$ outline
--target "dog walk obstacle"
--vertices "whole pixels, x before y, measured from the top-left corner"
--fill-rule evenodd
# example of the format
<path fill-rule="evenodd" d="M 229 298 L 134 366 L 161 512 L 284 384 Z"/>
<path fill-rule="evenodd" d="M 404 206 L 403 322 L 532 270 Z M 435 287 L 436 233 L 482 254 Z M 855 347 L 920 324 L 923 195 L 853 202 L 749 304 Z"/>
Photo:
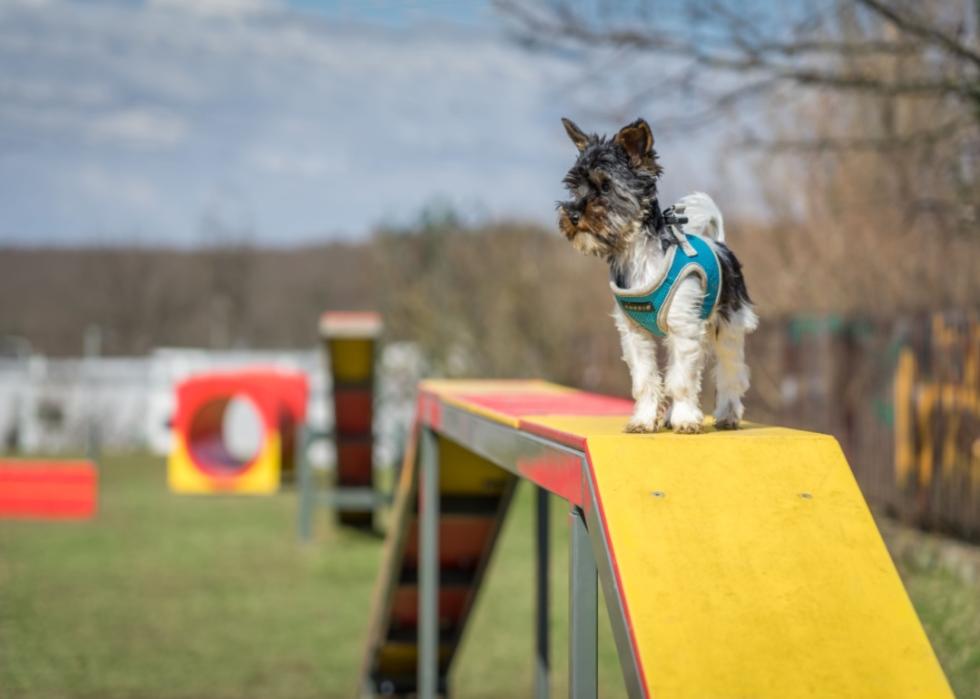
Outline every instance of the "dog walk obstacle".
<path fill-rule="evenodd" d="M 538 486 L 536 697 L 548 697 L 548 495 L 558 495 L 570 510 L 569 696 L 595 697 L 597 689 L 597 599 L 602 589 L 629 696 L 662 698 L 789 697 L 952 697 L 951 691 L 837 442 L 828 435 L 751 424 L 736 432 L 706 431 L 705 435 L 626 435 L 622 431 L 631 403 L 539 382 L 426 382 L 421 384 L 417 416 L 397 491 L 359 683 L 359 696 L 418 696 L 424 699 L 448 694 L 447 679 L 518 478 Z"/>

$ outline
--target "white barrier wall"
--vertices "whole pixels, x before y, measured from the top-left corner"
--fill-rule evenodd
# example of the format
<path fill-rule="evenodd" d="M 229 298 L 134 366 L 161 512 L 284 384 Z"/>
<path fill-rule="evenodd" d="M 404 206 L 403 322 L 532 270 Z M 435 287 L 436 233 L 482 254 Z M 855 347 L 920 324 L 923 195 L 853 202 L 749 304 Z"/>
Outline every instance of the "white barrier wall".
<path fill-rule="evenodd" d="M 310 379 L 308 421 L 317 428 L 329 427 L 333 422 L 332 407 L 326 399 L 329 379 L 322 356 L 317 350 L 272 352 L 240 351 L 223 352 L 197 349 L 160 349 L 145 357 L 119 358 L 50 359 L 40 356 L 17 359 L 0 359 L 0 452 L 44 453 L 59 452 L 81 452 L 93 447 L 111 450 L 144 449 L 163 455 L 170 451 L 169 421 L 175 408 L 175 385 L 181 380 L 198 372 L 253 367 L 271 367 L 303 371 Z M 393 344 L 385 347 L 380 361 L 376 401 L 376 464 L 389 465 L 411 419 L 414 387 L 423 370 L 414 346 Z M 319 450 L 313 461 L 322 463 L 331 461 L 329 450 Z"/>

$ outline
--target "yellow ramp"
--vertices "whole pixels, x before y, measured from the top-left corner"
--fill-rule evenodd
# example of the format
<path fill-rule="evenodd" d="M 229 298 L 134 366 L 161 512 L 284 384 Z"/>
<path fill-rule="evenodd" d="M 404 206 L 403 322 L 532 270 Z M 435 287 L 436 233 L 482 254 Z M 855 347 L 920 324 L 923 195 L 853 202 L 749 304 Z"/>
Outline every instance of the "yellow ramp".
<path fill-rule="evenodd" d="M 416 426 L 438 434 L 443 525 L 481 502 L 469 496 L 498 467 L 568 501 L 591 543 L 630 696 L 658 699 L 914 699 L 948 698 L 953 696 L 838 443 L 828 435 L 749 424 L 734 432 L 718 432 L 708 425 L 703 435 L 623 434 L 632 405 L 625 401 L 536 382 L 442 382 L 421 385 Z M 414 442 L 410 444 L 384 568 L 361 683 L 376 694 L 388 684 L 397 695 L 415 696 L 414 654 L 388 665 L 384 648 L 403 649 L 405 640 L 416 641 L 415 599 L 397 595 L 400 586 L 414 585 L 418 551 L 405 544 L 423 505 L 416 507 Z M 470 515 L 493 514 L 495 523 L 483 539 L 464 533 L 458 541 L 479 543 L 480 554 L 463 557 L 478 564 L 466 585 L 474 593 L 462 607 L 439 601 L 440 622 L 452 608 L 462 610 L 448 640 L 459 641 L 492 549 L 509 490 L 501 485 L 488 494 L 497 499 Z M 441 682 L 445 682 L 453 655 L 430 649 Z M 442 557 L 451 542 L 440 529 L 438 549 Z"/>
<path fill-rule="evenodd" d="M 696 437 L 668 434 L 644 436 L 624 435 L 616 418 L 537 418 L 553 429 L 585 436 L 594 500 L 633 645 L 633 653 L 648 696 L 677 698 L 768 697 L 872 698 L 953 696 L 837 442 L 828 436 L 779 428 L 752 427 L 736 432 L 712 432 Z"/>

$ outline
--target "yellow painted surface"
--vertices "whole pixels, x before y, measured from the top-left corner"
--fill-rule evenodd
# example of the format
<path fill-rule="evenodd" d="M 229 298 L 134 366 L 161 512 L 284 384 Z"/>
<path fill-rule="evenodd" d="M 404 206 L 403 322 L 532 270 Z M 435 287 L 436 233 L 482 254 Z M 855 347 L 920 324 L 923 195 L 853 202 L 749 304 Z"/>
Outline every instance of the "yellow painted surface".
<path fill-rule="evenodd" d="M 179 435 L 175 435 L 175 445 L 168 458 L 168 483 L 171 491 L 179 493 L 206 494 L 211 493 L 272 494 L 279 490 L 281 469 L 280 456 L 281 452 L 280 435 L 274 431 L 267 434 L 264 445 L 254 464 L 244 473 L 231 479 L 224 479 L 220 486 L 218 479 L 203 472 L 194 465 L 184 439 Z"/>
<path fill-rule="evenodd" d="M 379 650 L 378 667 L 384 674 L 399 675 L 413 674 L 416 670 L 418 661 L 418 649 L 414 643 L 402 642 L 386 642 Z M 439 650 L 440 662 L 444 665 L 451 653 L 451 647 L 447 644 L 440 644 Z"/>
<path fill-rule="evenodd" d="M 839 698 L 952 697 L 950 690 L 836 440 L 823 435 L 769 427 L 697 435 L 621 435 L 621 419 L 546 418 L 557 426 L 575 427 L 589 433 L 588 447 L 650 697 L 658 698 L 799 697 Z"/>
<path fill-rule="evenodd" d="M 375 340 L 359 338 L 344 338 L 342 339 L 331 339 L 328 344 L 330 353 L 331 369 L 336 379 L 342 382 L 355 382 L 368 381 L 373 375 Z"/>
<path fill-rule="evenodd" d="M 440 492 L 444 495 L 500 495 L 512 478 L 508 473 L 474 453 L 463 448 L 454 442 L 444 437 L 439 437 L 440 457 Z"/>
<path fill-rule="evenodd" d="M 915 453 L 913 419 L 913 407 L 917 364 L 914 353 L 908 348 L 903 348 L 898 358 L 893 385 L 894 407 L 895 473 L 897 484 L 903 486 L 907 483 L 915 463 Z"/>

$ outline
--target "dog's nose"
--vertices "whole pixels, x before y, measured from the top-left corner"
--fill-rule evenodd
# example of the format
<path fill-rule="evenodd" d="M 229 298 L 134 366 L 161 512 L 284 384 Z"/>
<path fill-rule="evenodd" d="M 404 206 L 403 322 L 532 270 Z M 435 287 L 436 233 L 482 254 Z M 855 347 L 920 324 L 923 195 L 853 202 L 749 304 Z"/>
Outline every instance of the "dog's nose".
<path fill-rule="evenodd" d="M 570 221 L 573 225 L 577 225 L 577 224 L 580 219 L 580 213 L 573 209 L 567 209 L 566 213 Z"/>

